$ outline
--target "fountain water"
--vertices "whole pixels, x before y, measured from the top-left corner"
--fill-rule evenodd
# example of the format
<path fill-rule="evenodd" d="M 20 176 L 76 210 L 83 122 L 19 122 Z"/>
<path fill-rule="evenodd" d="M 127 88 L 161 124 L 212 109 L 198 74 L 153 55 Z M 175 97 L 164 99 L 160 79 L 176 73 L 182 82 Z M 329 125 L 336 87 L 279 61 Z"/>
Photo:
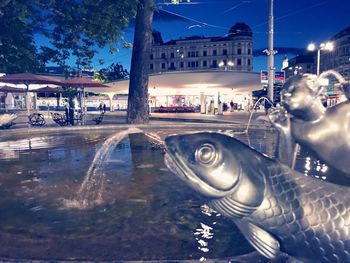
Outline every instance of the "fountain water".
<path fill-rule="evenodd" d="M 250 124 L 251 122 L 252 116 L 256 107 L 261 100 L 265 100 L 265 102 L 268 102 L 272 107 L 274 106 L 270 99 L 266 97 L 260 97 L 255 103 L 252 109 L 252 111 L 249 118 L 247 125 L 247 127 L 244 131 L 244 133 L 248 133 Z"/>
<path fill-rule="evenodd" d="M 96 154 L 79 189 L 76 198 L 72 200 L 65 200 L 63 204 L 67 207 L 75 207 L 81 209 L 91 208 L 96 205 L 101 204 L 103 200 L 102 195 L 103 186 L 105 181 L 105 174 L 103 168 L 105 163 L 109 161 L 112 151 L 116 145 L 122 141 L 128 134 L 138 133 L 143 132 L 137 128 L 129 128 L 128 130 L 120 132 L 112 136 L 106 140 Z"/>

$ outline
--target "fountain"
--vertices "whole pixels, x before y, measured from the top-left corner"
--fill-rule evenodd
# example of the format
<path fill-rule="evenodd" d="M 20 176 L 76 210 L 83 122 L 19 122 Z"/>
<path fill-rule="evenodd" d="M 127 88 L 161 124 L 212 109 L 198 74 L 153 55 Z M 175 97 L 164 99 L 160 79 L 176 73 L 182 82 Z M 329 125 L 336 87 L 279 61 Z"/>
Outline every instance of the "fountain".
<path fill-rule="evenodd" d="M 258 152 L 274 157 L 275 135 L 268 130 L 250 128 L 249 139 L 245 133 L 234 132 L 229 124 L 202 127 L 188 125 L 165 127 L 160 125 L 126 130 L 124 126 L 102 127 L 98 130 L 86 128 L 67 128 L 58 130 L 34 132 L 25 134 L 14 131 L 0 134 L 0 242 L 0 259 L 27 260 L 113 261 L 118 260 L 180 261 L 189 260 L 222 259 L 225 263 L 229 259 L 240 261 L 241 256 L 255 250 L 245 239 L 238 227 L 232 226 L 231 222 L 224 219 L 227 213 L 218 214 L 204 205 L 205 199 L 201 198 L 181 181 L 174 177 L 164 163 L 164 140 L 168 135 L 208 131 L 231 135 L 246 143 L 250 143 Z M 317 161 L 307 153 L 301 151 L 296 158 L 295 169 L 310 177 L 317 177 L 321 180 L 333 179 L 334 171 L 330 162 Z M 258 256 L 254 253 L 249 262 L 256 262 Z M 238 211 L 245 213 L 249 210 L 243 205 Z M 208 147 L 201 153 L 207 153 Z"/>
<path fill-rule="evenodd" d="M 121 261 L 144 260 L 155 261 L 160 260 L 180 262 L 182 260 L 221 259 L 225 261 L 229 258 L 254 251 L 236 228 L 220 217 L 203 213 L 203 201 L 181 182 L 171 175 L 164 163 L 164 138 L 170 134 L 208 130 L 227 132 L 233 128 L 228 124 L 215 125 L 215 128 L 186 125 L 164 127 L 160 125 L 127 130 L 124 126 L 101 126 L 99 130 L 89 129 L 91 127 L 44 130 L 35 130 L 25 134 L 22 129 L 11 130 L 0 134 L 0 256 L 0 260 L 26 260 Z M 265 130 L 258 130 L 249 137 L 253 145 L 267 154 L 271 154 L 271 149 L 267 146 L 273 143 L 274 138 Z M 211 227 L 209 238 L 205 234 L 207 230 L 206 226 Z M 246 140 L 245 136 L 237 135 L 241 140 Z"/>

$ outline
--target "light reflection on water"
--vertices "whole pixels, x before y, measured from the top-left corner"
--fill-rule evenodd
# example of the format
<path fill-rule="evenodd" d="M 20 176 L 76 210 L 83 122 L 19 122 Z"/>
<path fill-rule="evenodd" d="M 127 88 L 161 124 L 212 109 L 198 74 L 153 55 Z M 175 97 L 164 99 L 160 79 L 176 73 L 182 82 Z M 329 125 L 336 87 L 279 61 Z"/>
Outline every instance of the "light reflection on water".
<path fill-rule="evenodd" d="M 203 200 L 175 176 L 170 173 L 164 164 L 162 142 L 167 134 L 183 131 L 165 130 L 146 134 L 131 134 L 119 142 L 103 165 L 103 185 L 101 194 L 102 204 L 86 210 L 67 209 L 62 202 L 76 197 L 88 170 L 93 162 L 95 155 L 107 138 L 114 134 L 110 132 L 91 132 L 54 134 L 38 137 L 13 139 L 1 142 L 0 179 L 0 257 L 33 259 L 90 260 L 132 260 L 179 259 L 224 258 L 245 253 L 253 250 L 230 221 L 220 217 L 214 220 L 201 212 Z M 268 133 L 262 132 L 251 135 L 251 143 L 254 148 L 271 155 L 273 151 L 272 140 Z M 209 226 L 216 236 L 208 241 L 203 238 L 196 240 L 193 236 L 197 228 L 204 230 L 205 226 Z M 246 141 L 246 135 L 240 135 L 239 139 Z"/>

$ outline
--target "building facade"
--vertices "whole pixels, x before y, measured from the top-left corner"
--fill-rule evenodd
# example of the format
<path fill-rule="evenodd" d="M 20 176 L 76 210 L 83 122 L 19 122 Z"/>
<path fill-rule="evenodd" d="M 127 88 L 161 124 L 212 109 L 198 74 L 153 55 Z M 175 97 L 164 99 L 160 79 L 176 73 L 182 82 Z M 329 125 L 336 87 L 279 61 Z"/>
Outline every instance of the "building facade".
<path fill-rule="evenodd" d="M 231 27 L 227 35 L 220 37 L 210 37 L 194 36 L 176 40 L 172 40 L 164 43 L 161 36 L 160 32 L 157 31 L 153 32 L 153 37 L 152 50 L 150 56 L 150 62 L 149 73 L 155 73 L 173 71 L 213 70 L 214 69 L 228 70 L 253 71 L 253 51 L 252 31 L 249 26 L 240 22 Z"/>
<path fill-rule="evenodd" d="M 288 60 L 287 62 L 282 69 L 285 73 L 285 79 L 287 79 L 292 76 L 298 74 L 305 74 L 307 73 L 314 74 L 316 73 L 316 69 L 315 58 L 314 54 L 308 53 L 310 54 L 305 54 L 296 56 Z M 286 59 L 285 57 L 284 62 L 284 64 Z"/>
<path fill-rule="evenodd" d="M 321 61 L 320 66 L 321 72 L 327 70 L 331 69 L 335 70 L 341 74 L 345 78 L 350 81 L 350 27 L 348 27 L 338 33 L 329 40 L 333 42 L 334 48 L 333 52 L 321 52 Z"/>

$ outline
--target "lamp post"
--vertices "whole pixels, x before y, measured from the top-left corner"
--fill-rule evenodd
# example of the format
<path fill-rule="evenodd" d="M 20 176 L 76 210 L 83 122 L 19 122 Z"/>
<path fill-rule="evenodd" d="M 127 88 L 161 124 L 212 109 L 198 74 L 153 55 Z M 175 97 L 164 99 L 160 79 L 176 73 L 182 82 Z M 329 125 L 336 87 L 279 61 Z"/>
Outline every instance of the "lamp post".
<path fill-rule="evenodd" d="M 226 63 L 223 62 L 225 61 L 221 61 L 218 65 L 220 68 L 224 67 L 225 72 L 228 68 L 229 67 L 233 67 L 234 65 L 234 63 L 230 60 Z"/>
<path fill-rule="evenodd" d="M 307 48 L 307 50 L 311 51 L 315 51 L 317 48 L 317 76 L 319 76 L 320 72 L 320 58 L 321 50 L 323 50 L 332 51 L 334 48 L 334 46 L 332 42 L 328 42 L 324 43 L 321 43 L 318 49 L 314 43 L 310 43 Z"/>

